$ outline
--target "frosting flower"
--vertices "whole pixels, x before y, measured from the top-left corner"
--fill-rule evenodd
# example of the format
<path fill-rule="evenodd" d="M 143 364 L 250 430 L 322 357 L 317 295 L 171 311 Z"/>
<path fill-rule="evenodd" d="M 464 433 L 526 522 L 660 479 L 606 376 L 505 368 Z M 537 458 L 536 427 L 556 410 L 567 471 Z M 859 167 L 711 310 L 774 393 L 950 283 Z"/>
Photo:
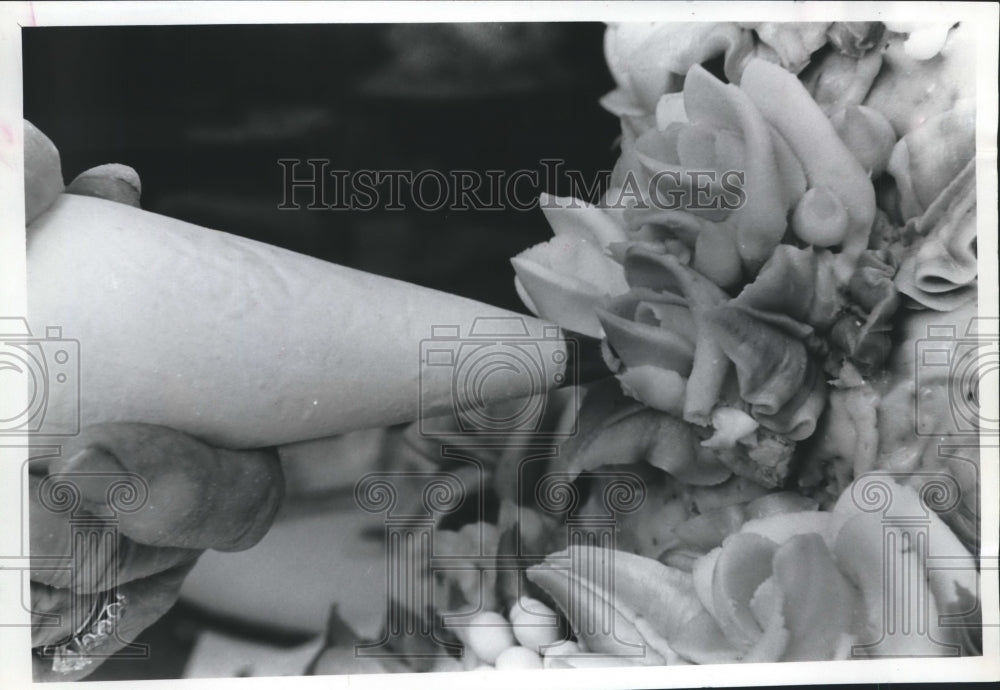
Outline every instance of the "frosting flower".
<path fill-rule="evenodd" d="M 782 307 L 763 283 L 745 299 L 732 299 L 714 283 L 673 256 L 639 246 L 628 249 L 624 259 L 625 277 L 632 290 L 597 311 L 623 382 L 629 384 L 629 371 L 642 370 L 644 377 L 657 370 L 673 373 L 675 384 L 682 392 L 683 408 L 678 410 L 673 395 L 665 408 L 657 398 L 638 396 L 647 405 L 683 416 L 686 421 L 708 426 L 717 406 L 733 406 L 749 414 L 763 427 L 798 441 L 811 435 L 825 400 L 825 384 L 802 339 L 812 329 L 777 311 L 772 317 L 764 310 Z"/>
<path fill-rule="evenodd" d="M 609 296 L 624 293 L 628 288 L 621 265 L 613 260 L 608 253 L 608 246 L 626 239 L 624 231 L 601 209 L 575 199 L 564 199 L 543 195 L 540 204 L 556 236 L 551 240 L 528 249 L 510 260 L 516 271 L 515 286 L 523 302 L 537 315 L 579 332 L 596 337 L 603 335 L 595 310 L 597 304 Z"/>
<path fill-rule="evenodd" d="M 751 59 L 743 71 L 740 87 L 722 83 L 697 64 L 690 69 L 684 84 L 682 114 L 666 96 L 655 128 L 637 137 L 632 151 L 625 150 L 611 184 L 625 192 L 632 184 L 644 197 L 625 215 L 633 233 L 649 225 L 661 236 L 677 238 L 692 246 L 694 267 L 722 287 L 731 287 L 754 276 L 785 236 L 789 211 L 793 210 L 792 228 L 800 239 L 814 246 L 838 247 L 843 256 L 839 273 L 845 281 L 866 244 L 876 209 L 874 189 L 866 170 L 800 81 L 785 69 L 761 59 Z M 863 114 L 848 121 L 848 132 L 865 142 L 869 121 Z M 737 203 L 733 203 L 727 181 L 741 183 Z M 698 175 L 709 181 L 698 188 Z M 868 169 L 881 163 L 866 160 Z"/>
<path fill-rule="evenodd" d="M 729 532 L 720 545 L 694 561 L 688 570 L 625 552 L 579 545 L 550 556 L 548 563 L 528 569 L 527 577 L 544 590 L 567 617 L 582 646 L 601 660 L 603 654 L 613 663 L 631 646 L 631 663 L 647 665 L 746 662 L 813 661 L 884 656 L 919 656 L 981 653 L 972 630 L 979 584 L 974 559 L 930 507 L 943 505 L 942 484 L 918 491 L 894 482 L 890 476 L 871 473 L 851 484 L 830 513 L 804 509 L 801 501 L 789 500 L 788 494 L 772 494 L 750 502 L 754 509 L 724 506 L 698 525 L 686 523 L 689 540 L 696 543 L 696 530 L 713 542 L 712 531 Z M 920 520 L 920 528 L 911 522 L 894 532 L 885 528 L 890 515 Z M 568 571 L 551 566 L 570 556 L 575 563 L 594 566 Z M 922 537 L 924 548 L 913 548 L 910 540 Z M 948 566 L 929 567 L 931 558 Z M 912 621 L 905 629 L 899 621 Z"/>
<path fill-rule="evenodd" d="M 634 229 L 649 223 L 693 245 L 695 267 L 723 287 L 738 284 L 746 272 L 753 276 L 785 234 L 787 214 L 805 191 L 806 183 L 802 167 L 783 137 L 777 135 L 746 92 L 735 86 L 721 82 L 697 64 L 687 74 L 683 94 L 684 118 L 663 123 L 641 135 L 635 142 L 635 154 L 640 164 L 636 170 L 643 203 L 630 216 L 630 226 Z M 742 194 L 734 199 L 725 182 L 737 183 Z M 761 61 L 752 60 L 747 70 Z"/>
<path fill-rule="evenodd" d="M 617 87 L 602 103 L 622 120 L 621 151 L 601 207 L 548 215 L 557 238 L 519 258 L 519 288 L 535 310 L 564 325 L 582 324 L 604 338 L 603 355 L 615 378 L 589 388 L 581 406 L 581 433 L 561 448 L 573 477 L 613 463 L 667 473 L 672 492 L 655 510 L 664 516 L 649 533 L 630 526 L 618 547 L 632 553 L 576 546 L 557 556 L 614 563 L 615 590 L 592 573 L 558 574 L 549 566 L 530 569 L 527 576 L 549 594 L 567 617 L 583 649 L 614 656 L 613 638 L 591 632 L 592 613 L 576 607 L 571 590 L 579 586 L 621 626 L 621 640 L 647 648 L 644 663 L 766 662 L 980 653 L 978 609 L 979 472 L 976 448 L 941 458 L 942 441 L 978 418 L 978 379 L 958 380 L 950 365 L 918 363 L 926 327 L 963 323 L 976 312 L 977 274 L 974 114 L 968 24 L 912 27 L 871 23 L 612 26 L 604 45 Z M 534 263 L 560 276 L 546 282 Z M 571 249 L 571 234 L 588 250 Z"/>
<path fill-rule="evenodd" d="M 937 653 L 947 644 L 966 653 L 976 653 L 975 644 L 939 621 L 939 614 L 962 615 L 971 613 L 979 589 L 974 559 L 928 505 L 940 498 L 893 482 L 892 477 L 871 474 L 859 479 L 842 494 L 832 512 L 781 514 L 748 521 L 717 548 L 693 563 L 693 586 L 705 610 L 689 619 L 667 639 L 672 649 L 687 660 L 702 664 L 730 661 L 807 661 L 893 655 L 913 656 Z M 913 551 L 904 537 L 887 542 L 885 527 L 889 510 L 892 514 L 926 520 L 929 551 Z M 887 616 L 925 622 L 926 627 L 894 631 Z M 949 559 L 949 568 L 939 570 L 928 567 L 928 556 Z M 885 573 L 903 573 L 904 581 L 887 581 Z"/>

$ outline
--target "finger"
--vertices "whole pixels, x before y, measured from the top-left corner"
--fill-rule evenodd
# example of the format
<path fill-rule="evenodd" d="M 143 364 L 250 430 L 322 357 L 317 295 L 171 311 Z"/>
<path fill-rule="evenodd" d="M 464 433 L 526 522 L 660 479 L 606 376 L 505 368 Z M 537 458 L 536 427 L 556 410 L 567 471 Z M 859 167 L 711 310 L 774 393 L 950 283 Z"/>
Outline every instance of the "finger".
<path fill-rule="evenodd" d="M 66 456 L 52 463 L 51 472 L 93 472 L 116 476 L 140 476 L 147 494 L 140 508 L 118 515 L 119 530 L 133 540 L 146 544 L 194 549 L 243 550 L 257 543 L 271 525 L 284 493 L 284 483 L 277 454 L 274 450 L 233 451 L 213 448 L 190 436 L 161 426 L 135 423 L 117 423 L 89 426 L 68 445 Z M 108 493 L 101 484 L 86 484 L 81 486 L 85 499 L 96 505 L 106 504 Z"/>
<path fill-rule="evenodd" d="M 138 173 L 131 167 L 119 164 L 105 164 L 85 171 L 76 177 L 66 188 L 67 193 L 96 197 L 133 206 L 140 208 L 141 185 Z"/>
<path fill-rule="evenodd" d="M 193 562 L 201 552 L 193 549 L 151 546 L 135 542 L 116 532 L 115 520 L 105 520 L 99 528 L 94 526 L 94 515 L 79 508 L 71 513 L 55 510 L 53 506 L 40 499 L 43 479 L 35 476 L 29 476 L 30 502 L 29 506 L 30 552 L 32 561 L 31 580 L 40 584 L 84 594 L 103 591 L 116 585 L 147 577 L 187 562 Z"/>
<path fill-rule="evenodd" d="M 64 189 L 59 152 L 53 142 L 29 121 L 24 120 L 24 171 L 26 224 L 30 224 L 35 218 L 51 206 Z"/>
<path fill-rule="evenodd" d="M 151 577 L 129 583 L 119 588 L 118 592 L 124 596 L 124 604 L 113 635 L 109 636 L 89 651 L 90 664 L 74 671 L 60 672 L 54 670 L 52 658 L 45 658 L 32 654 L 34 680 L 38 682 L 47 681 L 73 681 L 88 676 L 110 656 L 132 642 L 147 628 L 159 619 L 176 603 L 181 585 L 194 563 L 181 565 Z M 156 650 L 149 649 L 152 655 Z"/>

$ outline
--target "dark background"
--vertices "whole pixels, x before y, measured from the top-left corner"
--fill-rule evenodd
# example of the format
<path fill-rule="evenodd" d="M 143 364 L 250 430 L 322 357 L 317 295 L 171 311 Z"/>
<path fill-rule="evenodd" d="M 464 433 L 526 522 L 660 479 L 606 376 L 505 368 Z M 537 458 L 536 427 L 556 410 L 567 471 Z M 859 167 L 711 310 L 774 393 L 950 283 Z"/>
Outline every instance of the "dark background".
<path fill-rule="evenodd" d="M 93 165 L 117 161 L 135 167 L 143 182 L 142 205 L 146 209 L 364 269 L 523 311 L 513 289 L 509 257 L 551 235 L 540 211 L 437 211 L 378 212 L 282 210 L 283 175 L 278 158 L 327 158 L 339 169 L 535 170 L 544 158 L 560 158 L 590 176 L 614 163 L 618 121 L 600 108 L 596 100 L 614 86 L 603 60 L 602 24 L 470 25 L 475 30 L 456 34 L 453 25 L 294 25 L 29 28 L 24 30 L 24 115 L 49 136 L 61 151 L 65 182 Z M 308 204 L 309 191 L 296 200 Z"/>

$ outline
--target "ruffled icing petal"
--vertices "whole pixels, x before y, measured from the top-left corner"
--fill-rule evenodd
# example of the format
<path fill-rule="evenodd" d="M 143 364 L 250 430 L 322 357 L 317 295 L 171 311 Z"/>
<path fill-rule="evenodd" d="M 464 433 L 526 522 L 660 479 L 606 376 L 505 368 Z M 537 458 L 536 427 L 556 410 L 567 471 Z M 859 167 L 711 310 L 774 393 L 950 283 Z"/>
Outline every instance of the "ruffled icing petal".
<path fill-rule="evenodd" d="M 978 575 L 974 559 L 941 519 L 912 487 L 896 483 L 891 475 L 885 475 L 882 492 L 890 497 L 892 515 L 915 516 L 927 520 L 926 551 L 914 552 L 904 539 L 897 539 L 887 544 L 884 533 L 886 518 L 882 511 L 865 512 L 857 495 L 850 488 L 844 491 L 833 510 L 833 520 L 828 538 L 840 568 L 862 592 L 867 622 L 866 635 L 858 642 L 871 643 L 883 639 L 878 653 L 896 655 L 940 654 L 943 644 L 962 644 L 961 628 L 946 625 L 940 614 L 968 615 L 979 590 Z M 885 636 L 886 594 L 892 594 L 891 609 L 916 620 L 920 617 L 928 623 L 927 634 Z M 886 587 L 883 573 L 888 566 L 901 573 L 909 572 L 909 589 L 896 579 L 891 587 Z M 912 592 L 919 583 L 929 588 L 930 596 L 915 597 Z M 928 568 L 930 562 L 939 562 L 947 566 Z"/>
<path fill-rule="evenodd" d="M 810 187 L 822 186 L 831 190 L 843 204 L 851 221 L 843 247 L 844 254 L 855 257 L 867 247 L 869 233 L 876 209 L 874 189 L 866 172 L 840 139 L 834 127 L 803 85 L 794 75 L 777 66 L 761 60 L 751 60 L 744 73 L 741 87 L 766 120 L 780 132 L 803 165 Z"/>
<path fill-rule="evenodd" d="M 756 534 L 767 538 L 780 545 L 786 543 L 795 536 L 814 533 L 824 535 L 829 531 L 832 521 L 832 513 L 820 511 L 809 511 L 807 512 L 797 512 L 793 520 L 784 514 L 776 514 L 747 521 L 742 528 L 742 533 Z"/>
<path fill-rule="evenodd" d="M 907 656 L 939 653 L 939 646 L 927 635 L 886 635 L 886 610 L 906 611 L 911 620 L 926 616 L 928 621 L 937 621 L 940 611 L 934 598 L 925 596 L 921 602 L 906 596 L 905 588 L 897 585 L 886 587 L 885 570 L 892 562 L 899 567 L 905 561 L 910 561 L 916 570 L 911 581 L 913 586 L 922 581 L 926 584 L 926 564 L 910 558 L 903 552 L 904 546 L 898 538 L 887 545 L 884 530 L 885 519 L 881 514 L 865 513 L 853 515 L 845 521 L 836 536 L 833 551 L 840 569 L 862 593 L 864 615 L 862 619 L 864 625 L 858 640 L 859 645 L 870 645 L 880 641 L 878 655 Z M 886 595 L 892 596 L 891 609 L 887 609 Z M 863 655 L 865 649 L 859 646 L 856 651 Z M 914 611 L 914 604 L 921 609 Z M 849 489 L 843 495 L 851 494 Z"/>
<path fill-rule="evenodd" d="M 929 476 L 927 485 L 919 492 L 911 486 L 897 483 L 891 473 L 874 472 L 867 475 L 870 481 L 882 475 L 891 498 L 891 507 L 893 515 L 914 515 L 926 519 L 928 524 L 928 558 L 940 558 L 948 567 L 926 569 L 926 575 L 935 599 L 945 613 L 969 613 L 962 608 L 968 603 L 961 592 L 974 593 L 978 591 L 979 576 L 975 559 L 933 508 L 938 498 L 945 502 L 950 500 L 948 484 L 944 484 L 943 494 L 934 495 L 934 491 L 943 485 Z M 850 533 L 859 531 L 864 528 L 858 525 L 851 530 L 853 520 L 864 519 L 879 524 L 883 519 L 881 512 L 864 512 L 857 495 L 849 489 L 843 492 L 833 509 L 833 520 L 830 527 L 830 541 L 835 545 L 838 555 L 841 549 L 849 550 Z M 881 541 L 881 526 L 870 537 L 872 541 Z"/>
<path fill-rule="evenodd" d="M 696 124 L 672 122 L 662 131 L 651 129 L 640 135 L 635 142 L 635 154 L 641 166 L 636 177 L 639 193 L 645 206 L 653 210 L 681 210 L 712 221 L 724 220 L 733 210 L 714 200 L 722 199 L 725 191 L 721 173 L 716 170 L 716 153 L 715 133 L 700 123 Z"/>
<path fill-rule="evenodd" d="M 728 296 L 716 285 L 696 271 L 682 264 L 674 256 L 657 254 L 638 247 L 627 252 L 625 263 L 626 278 L 632 286 L 683 297 L 690 307 L 694 321 L 696 338 L 691 367 L 686 373 L 689 379 L 684 404 L 684 420 L 705 426 L 708 422 L 711 411 L 718 399 L 730 371 L 728 361 L 720 343 L 705 322 L 707 312 L 727 300 Z"/>
<path fill-rule="evenodd" d="M 605 55 L 608 66 L 617 84 L 629 93 L 634 104 L 646 112 L 652 112 L 660 95 L 667 92 L 679 90 L 681 81 L 673 67 L 672 56 L 661 48 L 669 44 L 676 29 L 670 24 L 647 22 L 626 22 L 609 26 L 605 33 L 604 42 Z"/>
<path fill-rule="evenodd" d="M 723 351 L 736 367 L 741 397 L 755 407 L 755 415 L 776 415 L 807 383 L 807 376 L 810 365 L 809 358 L 802 342 L 771 326 L 751 317 L 739 307 L 726 305 L 709 311 L 708 318 L 713 333 Z"/>
<path fill-rule="evenodd" d="M 781 181 L 784 200 L 789 207 L 794 207 L 808 187 L 804 168 L 787 141 L 772 124 L 770 127 L 778 175 Z"/>
<path fill-rule="evenodd" d="M 526 305 L 540 316 L 570 329 L 600 338 L 602 331 L 595 310 L 598 304 L 612 294 L 621 294 L 628 289 L 621 266 L 609 258 L 592 242 L 569 235 L 560 235 L 547 242 L 528 249 L 511 259 L 520 289 L 528 298 Z"/>
<path fill-rule="evenodd" d="M 738 249 L 749 273 L 755 274 L 784 236 L 788 203 L 785 197 L 785 184 L 779 171 L 771 130 L 760 111 L 740 88 L 724 84 L 696 64 L 688 73 L 684 89 L 686 109 L 691 120 L 715 128 L 739 132 L 745 147 L 745 172 L 744 187 L 746 203 L 733 214 Z"/>
<path fill-rule="evenodd" d="M 831 23 L 821 22 L 763 22 L 753 25 L 760 40 L 776 52 L 781 66 L 793 73 L 797 74 L 809 63 L 810 55 L 828 42 L 826 33 Z"/>
<path fill-rule="evenodd" d="M 640 102 L 646 102 L 645 95 L 651 90 L 662 88 L 663 74 L 684 75 L 692 65 L 702 63 L 719 55 L 724 55 L 724 72 L 730 81 L 738 81 L 743 64 L 754 48 L 752 34 L 733 23 L 683 22 L 662 23 L 653 25 L 629 22 L 610 26 L 605 36 L 605 51 L 612 74 L 620 85 L 624 75 L 640 74 Z M 661 93 L 679 89 L 662 89 Z"/>
<path fill-rule="evenodd" d="M 882 22 L 834 22 L 827 31 L 827 37 L 840 54 L 856 58 L 868 54 L 880 42 L 886 28 Z"/>
<path fill-rule="evenodd" d="M 739 173 L 744 170 L 746 156 L 744 143 L 738 133 L 729 130 L 721 129 L 715 131 L 715 145 L 714 158 L 717 170 L 723 174 L 730 171 Z"/>
<path fill-rule="evenodd" d="M 833 263 L 832 255 L 828 252 L 782 244 L 778 246 L 752 283 L 748 284 L 732 303 L 759 311 L 783 315 L 822 329 L 829 328 L 844 305 L 844 300 L 840 293 Z"/>
<path fill-rule="evenodd" d="M 872 108 L 859 105 L 849 105 L 832 116 L 831 121 L 845 144 L 873 180 L 885 171 L 897 140 L 895 132 L 887 119 L 880 113 Z"/>
<path fill-rule="evenodd" d="M 938 198 L 923 216 L 914 223 L 915 232 L 926 236 L 914 244 L 903 259 L 895 279 L 898 290 L 927 308 L 950 312 L 976 296 L 978 273 L 976 242 L 976 198 L 974 161 L 970 161 L 963 170 Z"/>
<path fill-rule="evenodd" d="M 626 210 L 624 214 L 627 226 L 635 237 L 638 233 L 646 232 L 664 239 L 668 237 L 679 239 L 689 246 L 694 248 L 698 235 L 707 229 L 711 229 L 714 223 L 707 219 L 682 210 L 660 209 L 648 204 L 645 208 L 633 207 Z"/>
<path fill-rule="evenodd" d="M 651 129 L 642 133 L 635 141 L 634 148 L 638 160 L 646 171 L 652 174 L 658 172 L 666 166 L 680 166 L 680 154 L 678 148 L 678 142 L 681 131 L 687 127 L 686 123 L 675 122 L 670 124 L 662 131 Z"/>
<path fill-rule="evenodd" d="M 718 223 L 702 229 L 696 240 L 693 266 L 700 273 L 710 279 L 717 285 L 724 287 L 731 287 L 740 283 L 743 277 L 743 269 L 740 256 L 735 242 L 733 229 L 726 224 Z"/>
<path fill-rule="evenodd" d="M 842 637 L 851 633 L 854 616 L 860 605 L 860 594 L 838 569 L 836 562 L 818 533 L 794 536 L 778 548 L 773 559 L 774 580 L 783 593 L 785 621 L 790 634 L 789 643 L 782 657 L 783 661 L 811 661 L 828 659 Z"/>
<path fill-rule="evenodd" d="M 707 551 L 721 545 L 726 537 L 737 532 L 745 521 L 745 514 L 742 506 L 737 504 L 708 511 L 690 518 L 675 527 L 673 531 L 676 536 L 686 544 L 700 550 Z"/>
<path fill-rule="evenodd" d="M 748 519 L 754 520 L 782 514 L 815 511 L 819 505 L 815 500 L 793 491 L 781 491 L 767 494 L 751 501 L 745 506 Z"/>
<path fill-rule="evenodd" d="M 635 314 L 644 297 L 655 299 L 655 295 L 630 293 L 610 301 L 605 308 L 597 308 L 596 313 L 606 335 L 608 342 L 618 357 L 628 368 L 647 365 L 676 372 L 685 378 L 690 372 L 695 350 L 695 343 L 691 340 L 693 321 L 680 318 L 669 324 L 655 325 L 635 321 Z"/>
<path fill-rule="evenodd" d="M 834 116 L 845 108 L 863 103 L 882 66 L 883 58 L 880 51 L 872 50 L 860 55 L 847 55 L 840 52 L 832 51 L 808 68 L 802 76 L 815 101 L 828 116 Z"/>
<path fill-rule="evenodd" d="M 625 371 L 616 375 L 625 394 L 649 407 L 659 411 L 679 416 L 683 413 L 683 409 L 687 380 L 676 371 L 650 365 L 628 366 Z"/>
<path fill-rule="evenodd" d="M 670 124 L 676 122 L 687 122 L 686 112 L 684 108 L 683 95 L 681 92 L 664 94 L 657 103 L 655 115 L 657 129 L 662 131 Z"/>
<path fill-rule="evenodd" d="M 751 408 L 755 417 L 765 428 L 784 435 L 792 441 L 802 441 L 812 435 L 826 406 L 827 396 L 827 388 L 819 368 L 809 359 L 802 387 L 788 400 L 776 414 L 770 414 L 764 409 L 756 405 Z"/>
<path fill-rule="evenodd" d="M 904 221 L 921 215 L 975 157 L 975 112 L 973 103 L 963 103 L 949 111 L 931 118 L 920 127 L 900 139 L 893 149 L 887 169 L 896 182 L 900 198 L 900 212 Z"/>
<path fill-rule="evenodd" d="M 624 552 L 589 546 L 572 546 L 567 550 L 549 555 L 546 563 L 527 569 L 527 577 L 549 594 L 559 609 L 566 613 L 575 632 L 588 650 L 610 654 L 621 653 L 621 642 L 647 646 L 644 664 L 662 664 L 666 655 L 662 639 L 672 641 L 685 624 L 704 610 L 694 592 L 690 575 L 652 559 Z M 609 579 L 605 569 L 583 568 L 567 570 L 553 565 L 571 559 L 574 563 L 590 565 L 607 562 L 614 571 Z M 608 635 L 603 625 L 594 627 L 592 623 L 609 610 L 613 611 L 615 635 Z M 655 637 L 649 639 L 643 634 L 648 631 L 655 632 Z M 640 617 L 649 625 L 635 626 Z"/>
<path fill-rule="evenodd" d="M 624 271 L 626 280 L 632 288 L 643 288 L 659 293 L 669 293 L 683 298 L 695 310 L 709 308 L 723 303 L 729 298 L 723 290 L 699 273 L 684 265 L 673 255 L 656 253 L 642 247 L 634 247 L 625 254 Z"/>
<path fill-rule="evenodd" d="M 602 248 L 606 247 L 613 243 L 625 241 L 627 237 L 623 227 L 619 226 L 605 211 L 587 202 L 572 197 L 557 197 L 543 192 L 539 199 L 539 205 L 555 236 L 567 235 L 587 240 Z"/>
<path fill-rule="evenodd" d="M 712 615 L 705 611 L 686 622 L 680 631 L 668 639 L 672 648 L 683 657 L 697 664 L 719 664 L 736 662 L 741 658 L 741 654 L 728 640 L 720 626 Z"/>
<path fill-rule="evenodd" d="M 760 585 L 751 600 L 751 607 L 764 633 L 742 659 L 743 663 L 763 663 L 779 661 L 789 644 L 791 635 L 786 625 L 786 619 L 783 609 L 784 595 L 781 589 L 774 585 L 774 578 L 769 578 Z"/>
<path fill-rule="evenodd" d="M 766 538 L 754 534 L 738 533 L 727 539 L 717 560 L 712 575 L 712 590 L 714 611 L 725 636 L 736 649 L 746 651 L 759 639 L 763 632 L 756 620 L 750 607 L 751 598 L 757 589 L 772 573 L 772 561 L 778 545 Z"/>

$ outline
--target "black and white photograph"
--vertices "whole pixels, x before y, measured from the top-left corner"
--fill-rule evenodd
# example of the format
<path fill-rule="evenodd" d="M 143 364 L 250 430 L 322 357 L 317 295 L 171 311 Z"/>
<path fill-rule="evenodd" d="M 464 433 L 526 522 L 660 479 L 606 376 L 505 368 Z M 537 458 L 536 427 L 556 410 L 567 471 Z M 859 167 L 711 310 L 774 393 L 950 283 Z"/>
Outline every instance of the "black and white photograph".
<path fill-rule="evenodd" d="M 0 7 L 0 469 L 0 631 L 3 686 L 172 680 L 196 688 L 223 677 L 320 686 L 653 687 L 1000 680 L 999 536 L 1000 532 L 1000 315 L 997 304 L 997 4 L 980 3 L 320 3 L 20 3 Z"/>

